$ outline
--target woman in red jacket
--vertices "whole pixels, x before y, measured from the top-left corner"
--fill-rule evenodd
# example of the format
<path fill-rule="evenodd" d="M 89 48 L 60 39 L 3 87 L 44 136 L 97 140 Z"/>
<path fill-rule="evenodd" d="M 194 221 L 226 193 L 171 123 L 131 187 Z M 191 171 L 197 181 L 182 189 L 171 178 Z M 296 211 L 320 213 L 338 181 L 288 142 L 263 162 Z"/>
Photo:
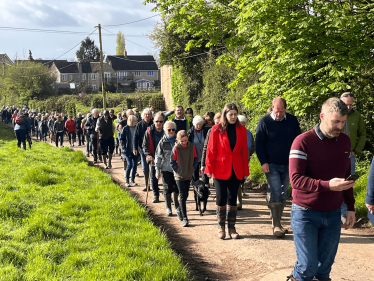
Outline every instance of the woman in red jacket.
<path fill-rule="evenodd" d="M 72 115 L 70 115 L 69 114 L 68 119 L 65 124 L 65 126 L 69 139 L 70 147 L 74 146 L 74 144 L 76 137 L 76 124 L 74 120 L 72 119 Z"/>
<path fill-rule="evenodd" d="M 242 179 L 249 176 L 247 136 L 246 128 L 239 123 L 238 118 L 238 109 L 234 103 L 227 103 L 222 112 L 220 123 L 212 127 L 207 150 L 205 174 L 214 179 L 214 184 L 216 192 L 216 208 L 218 223 L 218 237 L 223 240 L 226 236 L 225 229 L 226 211 L 227 209 L 228 230 L 228 234 L 230 238 L 236 239 L 240 238 L 235 228 L 237 205 L 236 200 L 239 186 Z"/>

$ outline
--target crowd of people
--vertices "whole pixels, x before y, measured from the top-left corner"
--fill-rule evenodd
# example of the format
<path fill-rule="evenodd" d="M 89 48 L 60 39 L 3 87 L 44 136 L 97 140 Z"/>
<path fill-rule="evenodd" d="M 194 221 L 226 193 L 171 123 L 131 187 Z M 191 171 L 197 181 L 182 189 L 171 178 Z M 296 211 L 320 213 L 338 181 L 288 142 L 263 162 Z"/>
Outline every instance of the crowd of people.
<path fill-rule="evenodd" d="M 114 110 L 100 111 L 94 107 L 86 116 L 80 113 L 74 118 L 60 113 L 43 114 L 24 108 L 18 111 L 13 107 L 2 107 L 2 121 L 13 123 L 18 147 L 26 148 L 25 140 L 28 133 L 45 142 L 49 136 L 51 142 L 62 147 L 64 135 L 68 137 L 70 146 L 74 146 L 78 137 L 78 146 L 85 145 L 87 157 L 93 157 L 93 162 L 103 161 L 105 168 L 110 169 L 113 155 L 120 155 L 123 162 L 125 185 L 129 188 L 136 186 L 137 166 L 141 163 L 145 186 L 143 191 L 153 191 L 153 203 L 160 203 L 159 181 L 162 177 L 166 216 L 173 216 L 172 207 L 184 227 L 189 225 L 186 203 L 191 186 L 200 180 L 208 189 L 212 178 L 216 196 L 217 234 L 220 239 L 230 238 L 235 239 L 241 238 L 236 229 L 237 211 L 243 208 L 242 201 L 243 184 L 249 175 L 249 161 L 252 154 L 256 152 L 269 186 L 266 198 L 272 222 L 272 234 L 278 238 L 283 237 L 290 231 L 280 224 L 288 196 L 288 187 L 291 182 L 292 190 L 291 223 L 297 257 L 296 265 L 288 280 L 328 280 L 338 247 L 342 223 L 346 230 L 354 226 L 355 220 L 353 189 L 355 182 L 346 178 L 355 174 L 355 158 L 363 149 L 366 139 L 365 125 L 362 116 L 353 109 L 354 95 L 350 93 L 343 93 L 340 98 L 329 98 L 322 106 L 319 124 L 309 131 L 302 133 L 297 117 L 287 112 L 287 101 L 279 96 L 273 100 L 270 109 L 258 122 L 255 139 L 246 126 L 247 120 L 233 103 L 226 104 L 221 113 L 207 112 L 202 116 L 194 116 L 191 108 L 185 109 L 179 105 L 169 112 L 156 112 L 154 107 L 144 108 L 141 113 L 135 108 L 114 114 Z M 374 167 L 372 166 L 368 183 L 367 208 L 374 213 Z"/>

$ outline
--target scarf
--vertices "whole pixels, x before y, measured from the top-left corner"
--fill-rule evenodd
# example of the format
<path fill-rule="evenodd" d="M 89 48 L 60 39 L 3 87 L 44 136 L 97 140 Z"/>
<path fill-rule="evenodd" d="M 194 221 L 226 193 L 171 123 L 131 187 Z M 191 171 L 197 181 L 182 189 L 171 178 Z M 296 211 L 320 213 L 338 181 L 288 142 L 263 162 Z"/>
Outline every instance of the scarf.
<path fill-rule="evenodd" d="M 167 137 L 169 136 L 165 134 L 166 139 L 168 140 L 171 145 L 175 142 L 176 138 L 176 134 L 171 138 Z"/>

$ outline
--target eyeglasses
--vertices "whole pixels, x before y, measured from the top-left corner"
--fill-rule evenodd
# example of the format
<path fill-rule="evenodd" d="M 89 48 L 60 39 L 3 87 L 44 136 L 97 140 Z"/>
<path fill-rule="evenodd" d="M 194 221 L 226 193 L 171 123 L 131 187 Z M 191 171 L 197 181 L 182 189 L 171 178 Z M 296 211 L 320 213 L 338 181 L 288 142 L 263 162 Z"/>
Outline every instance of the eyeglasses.
<path fill-rule="evenodd" d="M 168 132 L 174 132 L 176 130 L 174 129 L 168 129 Z"/>
<path fill-rule="evenodd" d="M 165 121 L 154 121 L 157 123 L 163 123 Z"/>
<path fill-rule="evenodd" d="M 344 94 L 341 96 L 345 98 L 349 96 L 353 98 L 354 98 L 354 94 L 350 93 L 346 93 L 348 94 Z"/>

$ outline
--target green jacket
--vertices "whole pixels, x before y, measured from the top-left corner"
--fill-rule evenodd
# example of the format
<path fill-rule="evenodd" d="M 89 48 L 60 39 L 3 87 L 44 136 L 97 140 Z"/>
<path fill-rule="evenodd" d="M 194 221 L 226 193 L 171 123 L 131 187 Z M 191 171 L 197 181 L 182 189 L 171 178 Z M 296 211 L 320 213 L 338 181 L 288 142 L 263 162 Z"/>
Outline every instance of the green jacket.
<path fill-rule="evenodd" d="M 343 132 L 349 136 L 351 141 L 351 151 L 355 152 L 356 154 L 360 154 L 362 151 L 365 145 L 366 139 L 366 130 L 364 120 L 360 113 L 354 110 L 353 110 L 348 114 L 346 123 L 343 129 Z"/>
<path fill-rule="evenodd" d="M 186 131 L 188 132 L 190 128 L 190 126 L 192 122 L 192 118 L 186 115 L 184 115 L 184 116 L 187 121 L 187 129 Z M 174 114 L 170 115 L 168 118 L 169 121 L 173 121 L 176 116 L 175 112 Z"/>

